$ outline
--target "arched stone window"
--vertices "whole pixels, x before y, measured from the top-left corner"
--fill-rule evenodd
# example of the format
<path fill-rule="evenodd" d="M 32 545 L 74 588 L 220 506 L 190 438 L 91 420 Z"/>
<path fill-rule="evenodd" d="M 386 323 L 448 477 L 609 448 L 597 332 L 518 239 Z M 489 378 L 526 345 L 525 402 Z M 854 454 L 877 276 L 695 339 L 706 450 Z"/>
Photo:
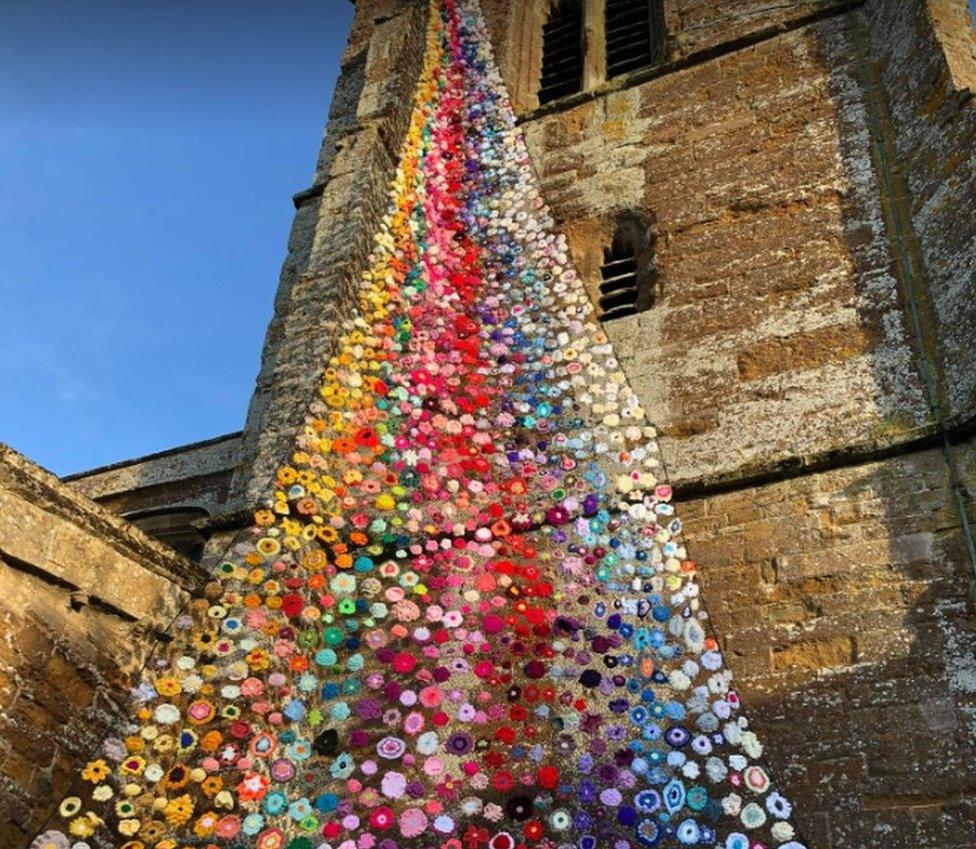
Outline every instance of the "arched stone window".
<path fill-rule="evenodd" d="M 655 267 L 653 234 L 647 222 L 639 215 L 631 214 L 623 217 L 618 221 L 611 244 L 603 249 L 604 261 L 601 267 L 601 281 L 599 285 L 599 318 L 604 322 L 626 317 L 650 309 L 654 304 L 656 296 L 657 273 Z"/>
<path fill-rule="evenodd" d="M 585 52 L 584 19 L 582 0 L 557 0 L 550 8 L 548 17 L 543 29 L 542 72 L 538 98 L 541 105 L 582 90 Z"/>
<path fill-rule="evenodd" d="M 663 0 L 606 0 L 605 15 L 606 57 L 606 75 L 608 79 L 665 60 L 666 29 Z"/>

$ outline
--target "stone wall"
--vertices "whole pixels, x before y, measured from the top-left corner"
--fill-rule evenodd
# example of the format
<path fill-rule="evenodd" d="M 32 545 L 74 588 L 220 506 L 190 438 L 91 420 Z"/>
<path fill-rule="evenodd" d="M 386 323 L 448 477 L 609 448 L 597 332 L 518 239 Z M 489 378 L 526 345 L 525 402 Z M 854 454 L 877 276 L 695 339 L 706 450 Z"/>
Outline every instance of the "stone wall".
<path fill-rule="evenodd" d="M 772 766 L 798 804 L 798 822 L 812 848 L 853 849 L 879 846 L 950 849 L 976 847 L 976 639 L 972 568 L 966 553 L 941 451 L 929 450 L 890 460 L 853 466 L 683 502 L 689 553 L 698 561 L 705 602 L 735 673 L 746 710 L 769 749 Z"/>
<path fill-rule="evenodd" d="M 918 275 L 922 314 L 931 341 L 940 398 L 949 422 L 971 419 L 976 408 L 976 170 L 976 35 L 964 0 L 932 0 L 907 3 L 871 0 L 860 13 L 883 85 L 893 128 L 890 147 L 891 165 L 917 241 L 909 247 L 920 252 L 921 261 Z"/>
<path fill-rule="evenodd" d="M 241 433 L 235 433 L 77 474 L 62 479 L 70 486 L 112 512 L 125 517 L 139 528 L 195 561 L 199 561 L 212 538 L 218 535 L 222 543 L 213 545 L 215 552 L 227 543 L 219 532 L 229 526 L 237 529 L 249 515 L 230 506 L 231 483 L 241 461 Z"/>
<path fill-rule="evenodd" d="M 231 478 L 240 460 L 241 434 L 236 433 L 144 457 L 126 461 L 62 478 L 70 487 L 117 514 L 180 508 L 197 508 L 211 515 L 220 515 L 225 511 L 228 500 Z"/>
<path fill-rule="evenodd" d="M 655 309 L 606 325 L 631 379 L 660 431 L 662 451 L 676 485 L 753 475 L 859 446 L 868 451 L 931 429 L 882 209 L 881 189 L 872 164 L 864 102 L 846 15 L 838 15 L 564 110 L 528 119 L 523 126 L 548 200 L 565 228 L 582 275 L 594 287 L 615 220 L 630 209 L 647 215 L 655 238 L 658 294 Z"/>
<path fill-rule="evenodd" d="M 192 564 L 90 501 L 6 447 L 0 445 L 0 847 L 24 847 L 69 785 L 70 779 L 96 749 L 109 728 L 116 727 L 129 688 L 157 641 L 189 602 L 191 591 L 201 587 L 201 576 Z"/>

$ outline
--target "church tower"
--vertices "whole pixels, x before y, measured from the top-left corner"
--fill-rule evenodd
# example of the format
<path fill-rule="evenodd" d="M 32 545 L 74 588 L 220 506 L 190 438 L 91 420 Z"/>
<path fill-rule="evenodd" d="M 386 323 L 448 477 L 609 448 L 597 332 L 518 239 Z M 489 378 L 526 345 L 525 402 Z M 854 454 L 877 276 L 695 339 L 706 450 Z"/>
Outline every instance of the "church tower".
<path fill-rule="evenodd" d="M 655 427 L 711 619 L 776 775 L 794 800 L 802 832 L 826 847 L 872 847 L 897 834 L 942 846 L 971 845 L 976 803 L 969 767 L 976 753 L 976 548 L 974 544 L 976 337 L 976 37 L 964 0 L 821 0 L 780 5 L 683 0 L 482 0 L 496 55 L 543 191 L 622 364 Z M 295 199 L 295 224 L 243 443 L 244 463 L 234 485 L 238 497 L 259 493 L 299 420 L 303 396 L 350 305 L 349 278 L 364 262 L 374 224 L 382 213 L 419 63 L 424 3 L 360 0 L 314 179 Z"/>
<path fill-rule="evenodd" d="M 924 846 L 976 848 L 976 608 L 976 428 L 976 37 L 964 0 L 817 0 L 773 5 L 755 0 L 481 0 L 492 48 L 541 190 L 622 370 L 652 425 L 701 586 L 701 599 L 776 784 L 794 802 L 793 820 L 811 847 Z M 357 284 L 375 249 L 424 67 L 428 4 L 411 0 L 359 0 L 313 179 L 294 198 L 295 216 L 255 390 L 242 433 L 79 477 L 69 484 L 212 568 L 270 491 L 303 428 L 311 392 L 359 311 Z M 60 739 L 72 716 L 54 697 L 29 698 L 52 646 L 0 646 L 0 704 L 8 721 L 0 734 L 0 833 L 10 846 L 27 845 L 63 794 L 69 770 L 85 764 L 85 728 L 103 728 L 143 657 L 204 578 L 182 559 L 43 478 L 36 484 L 18 457 L 0 468 L 0 496 L 59 503 L 85 537 L 108 537 L 118 566 L 152 573 L 153 594 L 92 606 L 58 558 L 29 563 L 0 543 L 1 581 L 23 572 L 50 583 L 79 618 L 113 616 L 127 625 L 65 626 L 66 639 L 107 645 L 112 673 L 98 677 L 96 709 L 83 712 L 73 740 Z M 8 710 L 26 691 L 8 671 L 30 669 L 27 712 Z M 38 727 L 37 757 L 9 741 Z M 139 648 L 123 659 L 125 641 Z"/>

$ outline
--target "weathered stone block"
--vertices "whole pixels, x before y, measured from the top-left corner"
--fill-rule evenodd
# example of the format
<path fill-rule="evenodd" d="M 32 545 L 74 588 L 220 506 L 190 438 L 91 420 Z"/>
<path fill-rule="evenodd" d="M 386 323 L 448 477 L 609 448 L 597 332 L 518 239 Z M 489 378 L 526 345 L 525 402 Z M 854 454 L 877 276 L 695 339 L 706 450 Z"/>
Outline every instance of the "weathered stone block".
<path fill-rule="evenodd" d="M 0 740 L 0 845 L 22 847 L 55 803 L 68 773 L 76 770 L 118 716 L 130 686 L 156 641 L 203 581 L 195 566 L 72 490 L 7 448 L 0 446 L 0 634 Z"/>

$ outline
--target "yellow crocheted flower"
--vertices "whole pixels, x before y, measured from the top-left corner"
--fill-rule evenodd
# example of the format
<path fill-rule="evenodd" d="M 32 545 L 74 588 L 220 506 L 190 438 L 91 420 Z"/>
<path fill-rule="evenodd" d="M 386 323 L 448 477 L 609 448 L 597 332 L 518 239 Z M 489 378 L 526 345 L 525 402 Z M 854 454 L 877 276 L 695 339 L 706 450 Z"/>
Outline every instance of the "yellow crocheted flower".
<path fill-rule="evenodd" d="M 194 810 L 194 803 L 189 795 L 184 794 L 169 801 L 166 805 L 163 812 L 167 822 L 172 826 L 177 827 L 181 826 L 188 822 L 192 815 Z"/>
<path fill-rule="evenodd" d="M 124 819 L 119 822 L 117 827 L 119 832 L 124 836 L 131 837 L 139 831 L 141 824 L 139 820 L 135 819 Z"/>
<path fill-rule="evenodd" d="M 89 812 L 72 820 L 69 824 L 68 829 L 71 834 L 77 837 L 84 838 L 90 837 L 94 833 L 97 826 L 102 824 L 102 821 L 93 814 Z"/>
<path fill-rule="evenodd" d="M 87 763 L 81 773 L 82 778 L 94 784 L 99 784 L 111 773 L 111 769 L 103 759 L 97 759 Z"/>
<path fill-rule="evenodd" d="M 163 696 L 168 698 L 179 694 L 182 690 L 182 686 L 179 680 L 173 676 L 167 676 L 157 679 L 155 687 L 158 693 Z"/>

